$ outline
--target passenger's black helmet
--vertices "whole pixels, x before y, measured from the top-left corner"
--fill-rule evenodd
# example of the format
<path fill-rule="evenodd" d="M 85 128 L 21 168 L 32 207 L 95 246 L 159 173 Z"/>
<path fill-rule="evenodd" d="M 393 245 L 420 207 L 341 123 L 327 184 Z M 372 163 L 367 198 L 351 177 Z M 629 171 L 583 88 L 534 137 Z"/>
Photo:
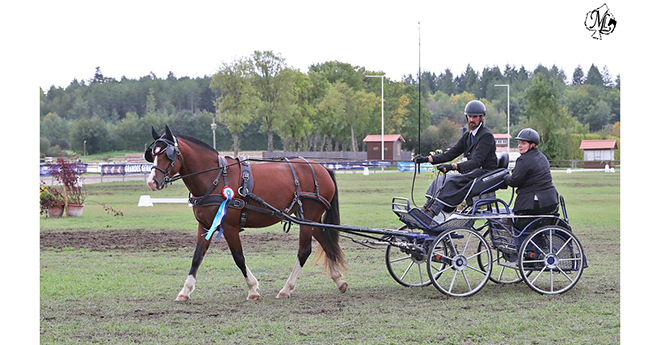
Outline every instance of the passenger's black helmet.
<path fill-rule="evenodd" d="M 520 131 L 518 135 L 515 139 L 519 140 L 523 140 L 529 142 L 535 143 L 535 144 L 539 145 L 540 139 L 538 132 L 531 128 L 525 128 Z"/>
<path fill-rule="evenodd" d="M 469 102 L 468 102 L 465 108 L 465 115 L 474 116 L 482 115 L 486 116 L 486 108 L 484 104 L 480 101 L 478 100 L 473 100 Z"/>

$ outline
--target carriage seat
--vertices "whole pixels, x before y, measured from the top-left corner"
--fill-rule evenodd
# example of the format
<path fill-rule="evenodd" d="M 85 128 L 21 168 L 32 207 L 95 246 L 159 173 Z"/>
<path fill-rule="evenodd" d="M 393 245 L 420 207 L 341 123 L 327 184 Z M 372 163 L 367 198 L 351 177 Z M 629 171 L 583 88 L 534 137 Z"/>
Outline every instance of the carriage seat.
<path fill-rule="evenodd" d="M 508 174 L 509 156 L 507 152 L 503 152 L 498 155 L 498 163 L 496 169 L 488 172 L 474 180 L 472 187 L 466 198 L 466 202 L 470 205 L 472 205 L 474 201 L 484 197 L 495 197 L 495 191 L 502 189 L 507 189 L 507 185 L 504 182 L 504 176 Z"/>

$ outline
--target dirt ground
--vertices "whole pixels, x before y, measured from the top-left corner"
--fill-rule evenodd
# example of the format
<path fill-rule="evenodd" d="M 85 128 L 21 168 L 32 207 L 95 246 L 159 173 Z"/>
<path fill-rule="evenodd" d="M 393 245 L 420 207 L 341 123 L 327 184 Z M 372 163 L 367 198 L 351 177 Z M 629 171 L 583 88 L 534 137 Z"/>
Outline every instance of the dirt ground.
<path fill-rule="evenodd" d="M 196 244 L 196 234 L 192 232 L 184 232 L 168 231 L 156 232 L 144 230 L 105 230 L 101 231 L 60 231 L 56 232 L 42 231 L 40 235 L 40 250 L 52 249 L 59 250 L 66 248 L 77 249 L 84 249 L 92 251 L 117 251 L 132 252 L 155 251 L 171 251 L 189 247 L 194 248 Z M 244 246 L 253 245 L 259 246 L 281 241 L 296 241 L 297 235 L 278 233 L 251 233 L 247 235 L 241 234 L 241 241 Z M 223 250 L 228 248 L 223 238 L 213 241 L 213 245 Z"/>

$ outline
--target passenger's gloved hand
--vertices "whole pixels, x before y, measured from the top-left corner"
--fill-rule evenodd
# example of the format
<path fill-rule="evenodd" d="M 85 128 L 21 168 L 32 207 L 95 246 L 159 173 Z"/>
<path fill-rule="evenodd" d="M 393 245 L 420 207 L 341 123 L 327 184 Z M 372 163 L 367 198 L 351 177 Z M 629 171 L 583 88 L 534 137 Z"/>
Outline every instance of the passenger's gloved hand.
<path fill-rule="evenodd" d="M 450 171 L 457 170 L 455 164 L 445 164 L 438 166 L 438 168 L 441 172 L 446 173 Z"/>
<path fill-rule="evenodd" d="M 417 155 L 413 158 L 413 161 L 418 164 L 425 163 L 425 162 L 429 162 L 428 157 L 429 156 Z"/>

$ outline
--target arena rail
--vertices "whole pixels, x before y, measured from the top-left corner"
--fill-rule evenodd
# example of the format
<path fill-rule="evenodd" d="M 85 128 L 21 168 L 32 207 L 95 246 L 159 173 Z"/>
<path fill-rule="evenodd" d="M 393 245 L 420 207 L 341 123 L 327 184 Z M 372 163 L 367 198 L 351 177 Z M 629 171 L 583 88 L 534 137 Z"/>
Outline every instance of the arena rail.
<path fill-rule="evenodd" d="M 185 203 L 190 207 L 192 206 L 189 202 L 188 198 L 151 198 L 150 195 L 141 195 L 138 203 L 138 207 L 154 207 L 153 203 L 176 204 L 181 204 Z"/>

